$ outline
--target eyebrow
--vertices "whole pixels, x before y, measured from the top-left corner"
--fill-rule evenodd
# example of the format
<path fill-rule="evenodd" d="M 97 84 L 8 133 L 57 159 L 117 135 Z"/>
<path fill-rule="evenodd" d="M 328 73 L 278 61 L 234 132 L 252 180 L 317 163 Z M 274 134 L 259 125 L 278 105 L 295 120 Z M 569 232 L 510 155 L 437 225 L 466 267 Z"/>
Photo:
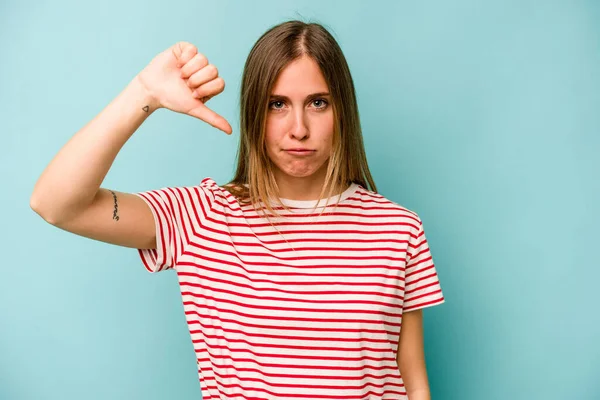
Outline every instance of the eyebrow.
<path fill-rule="evenodd" d="M 306 96 L 306 99 L 311 99 L 317 97 L 328 96 L 331 94 L 328 92 L 316 92 L 318 93 L 313 93 Z M 271 99 L 280 99 L 289 101 L 290 99 L 286 96 L 277 94 L 273 94 L 269 97 L 271 97 Z"/>

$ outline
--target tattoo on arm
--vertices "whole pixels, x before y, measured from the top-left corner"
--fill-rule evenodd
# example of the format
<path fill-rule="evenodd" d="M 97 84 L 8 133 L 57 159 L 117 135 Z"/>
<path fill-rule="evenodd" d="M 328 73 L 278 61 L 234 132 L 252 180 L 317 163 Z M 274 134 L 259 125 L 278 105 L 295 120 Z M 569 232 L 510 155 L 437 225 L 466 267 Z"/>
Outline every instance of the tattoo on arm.
<path fill-rule="evenodd" d="M 113 218 L 114 220 L 119 221 L 118 211 L 118 207 L 117 198 L 116 194 L 111 190 L 110 192 L 112 193 L 114 201 L 114 205 Z"/>
<path fill-rule="evenodd" d="M 147 114 L 149 111 L 149 107 L 147 104 L 144 108 L 143 106 L 143 112 L 144 110 Z"/>

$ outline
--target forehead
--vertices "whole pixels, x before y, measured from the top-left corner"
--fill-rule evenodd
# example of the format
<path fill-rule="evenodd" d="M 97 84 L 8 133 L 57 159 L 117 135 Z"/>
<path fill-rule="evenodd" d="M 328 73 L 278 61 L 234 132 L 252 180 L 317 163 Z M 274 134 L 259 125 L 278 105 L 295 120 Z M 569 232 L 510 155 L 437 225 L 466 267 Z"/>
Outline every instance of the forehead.
<path fill-rule="evenodd" d="M 285 95 L 290 97 L 296 95 L 301 96 L 306 93 L 323 92 L 328 91 L 327 83 L 317 63 L 311 58 L 307 56 L 303 56 L 291 62 L 282 70 L 277 78 L 273 87 L 272 94 Z"/>

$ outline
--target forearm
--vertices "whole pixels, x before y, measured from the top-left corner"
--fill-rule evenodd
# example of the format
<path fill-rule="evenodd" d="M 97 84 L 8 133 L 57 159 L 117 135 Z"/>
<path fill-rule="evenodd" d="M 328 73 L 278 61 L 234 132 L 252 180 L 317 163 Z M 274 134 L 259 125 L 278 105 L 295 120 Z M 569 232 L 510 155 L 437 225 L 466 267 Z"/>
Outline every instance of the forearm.
<path fill-rule="evenodd" d="M 30 201 L 32 208 L 46 220 L 56 222 L 67 218 L 81 208 L 92 202 L 117 155 L 126 142 L 146 119 L 157 107 L 154 99 L 149 95 L 136 77 L 127 85 L 125 89 L 94 118 L 75 134 L 61 149 L 45 169 L 36 183 Z"/>
<path fill-rule="evenodd" d="M 409 400 L 431 400 L 431 398 L 429 388 L 423 388 L 421 389 L 417 389 L 409 391 L 407 393 Z"/>
<path fill-rule="evenodd" d="M 410 368 L 406 366 L 405 371 L 402 375 L 409 400 L 430 400 L 430 392 L 427 375 L 424 362 L 415 362 Z"/>

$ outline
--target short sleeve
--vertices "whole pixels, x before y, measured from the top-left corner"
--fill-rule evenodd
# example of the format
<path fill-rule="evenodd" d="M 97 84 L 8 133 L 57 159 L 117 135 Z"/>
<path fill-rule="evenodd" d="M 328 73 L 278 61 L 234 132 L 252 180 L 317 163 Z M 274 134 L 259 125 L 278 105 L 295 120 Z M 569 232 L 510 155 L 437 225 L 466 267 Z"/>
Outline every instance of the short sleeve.
<path fill-rule="evenodd" d="M 425 234 L 421 219 L 417 216 L 417 229 L 411 233 L 407 253 L 407 258 L 405 274 L 405 289 L 403 311 L 406 312 L 415 310 L 440 304 L 445 301 L 437 273 Z"/>
<path fill-rule="evenodd" d="M 156 249 L 137 249 L 142 262 L 147 270 L 152 273 L 175 268 L 179 259 L 186 249 L 195 233 L 199 231 L 211 213 L 214 196 L 207 184 L 205 179 L 200 185 L 187 187 L 168 187 L 142 192 L 134 193 L 147 203 L 154 217 L 156 229 Z"/>

